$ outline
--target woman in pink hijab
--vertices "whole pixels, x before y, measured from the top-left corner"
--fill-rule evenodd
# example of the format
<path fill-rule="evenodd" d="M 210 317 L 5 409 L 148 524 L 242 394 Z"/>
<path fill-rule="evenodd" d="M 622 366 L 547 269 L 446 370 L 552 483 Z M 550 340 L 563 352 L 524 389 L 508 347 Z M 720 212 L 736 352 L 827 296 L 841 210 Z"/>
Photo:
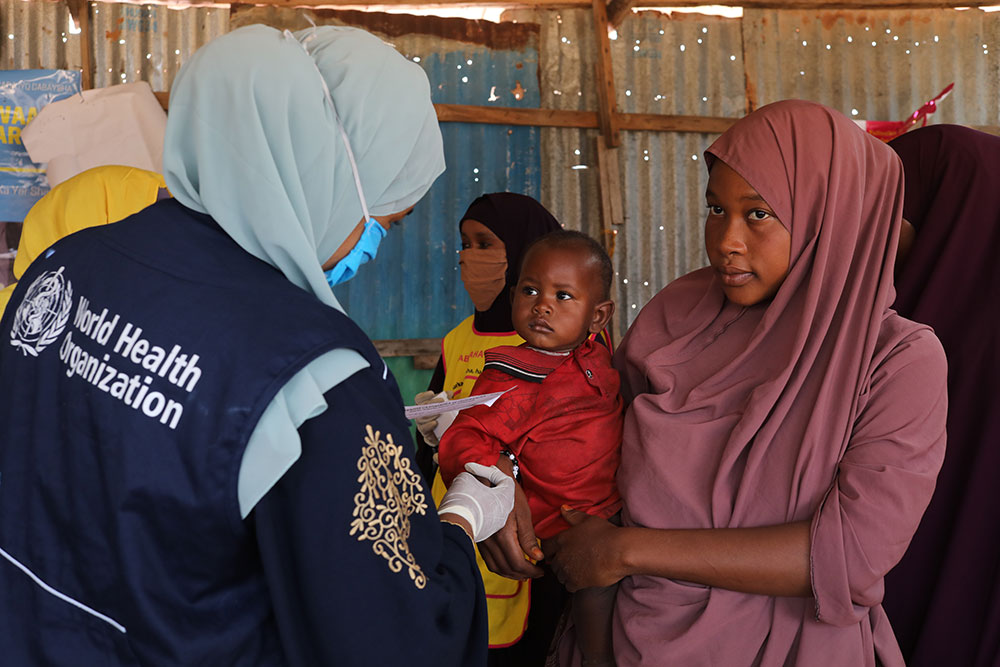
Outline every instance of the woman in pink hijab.
<path fill-rule="evenodd" d="M 893 313 L 893 268 L 903 204 L 903 174 L 895 153 L 840 114 L 813 102 L 785 101 L 766 106 L 738 122 L 708 149 L 706 248 L 711 265 L 672 282 L 641 311 L 616 354 L 628 408 L 618 482 L 626 503 L 623 528 L 573 511 L 565 512 L 575 526 L 544 546 L 553 568 L 570 589 L 621 582 L 614 621 L 614 647 L 618 665 L 872 667 L 904 664 L 881 604 L 884 575 L 901 559 L 932 493 L 945 448 L 946 368 L 943 351 L 932 330 Z"/>

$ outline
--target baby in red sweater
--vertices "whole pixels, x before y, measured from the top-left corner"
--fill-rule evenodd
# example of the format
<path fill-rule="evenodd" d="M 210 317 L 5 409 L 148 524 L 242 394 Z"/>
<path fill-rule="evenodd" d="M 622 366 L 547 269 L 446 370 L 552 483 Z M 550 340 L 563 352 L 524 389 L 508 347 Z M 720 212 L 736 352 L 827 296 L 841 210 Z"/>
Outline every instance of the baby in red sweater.
<path fill-rule="evenodd" d="M 440 441 L 439 461 L 444 481 L 449 484 L 469 461 L 492 465 L 509 458 L 531 509 L 532 523 L 539 539 L 549 538 L 568 527 L 559 510 L 563 504 L 607 519 L 615 515 L 622 505 L 614 480 L 619 464 L 623 414 L 618 372 L 611 366 L 610 350 L 592 337 L 604 330 L 615 309 L 609 297 L 613 270 L 607 254 L 597 242 L 580 232 L 558 231 L 538 239 L 524 255 L 519 280 L 512 294 L 512 319 L 517 332 L 527 342 L 520 346 L 502 346 L 486 351 L 483 373 L 476 381 L 473 395 L 507 390 L 491 407 L 478 406 L 462 411 Z M 586 589 L 572 596 L 572 614 L 584 659 L 589 664 L 610 660 L 610 621 L 614 597 L 613 589 Z"/>

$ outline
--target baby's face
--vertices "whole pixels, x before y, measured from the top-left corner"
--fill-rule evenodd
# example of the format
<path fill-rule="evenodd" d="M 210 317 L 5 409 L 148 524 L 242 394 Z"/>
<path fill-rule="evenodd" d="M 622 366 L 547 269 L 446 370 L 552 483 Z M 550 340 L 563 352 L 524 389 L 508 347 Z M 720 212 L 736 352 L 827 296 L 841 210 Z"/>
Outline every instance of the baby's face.
<path fill-rule="evenodd" d="M 596 307 L 603 302 L 603 291 L 600 281 L 598 266 L 584 249 L 572 247 L 551 246 L 543 243 L 533 247 L 523 260 L 519 280 L 513 291 L 512 318 L 516 331 L 532 347 L 550 351 L 566 351 L 574 349 L 590 334 L 600 330 L 602 318 Z"/>

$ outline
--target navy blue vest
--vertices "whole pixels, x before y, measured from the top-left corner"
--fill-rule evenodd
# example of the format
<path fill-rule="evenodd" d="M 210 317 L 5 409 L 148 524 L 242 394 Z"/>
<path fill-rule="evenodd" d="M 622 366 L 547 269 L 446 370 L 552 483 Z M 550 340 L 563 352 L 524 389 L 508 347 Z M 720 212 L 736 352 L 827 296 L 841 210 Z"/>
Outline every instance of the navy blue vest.
<path fill-rule="evenodd" d="M 0 662 L 6 665 L 80 664 L 282 665 L 280 648 L 250 525 L 240 519 L 236 479 L 247 440 L 272 397 L 293 374 L 324 352 L 337 348 L 354 348 L 376 367 L 382 364 L 367 338 L 348 318 L 287 281 L 278 271 L 242 251 L 211 219 L 166 200 L 114 225 L 86 230 L 58 242 L 25 273 L 0 324 L 0 517 Z"/>

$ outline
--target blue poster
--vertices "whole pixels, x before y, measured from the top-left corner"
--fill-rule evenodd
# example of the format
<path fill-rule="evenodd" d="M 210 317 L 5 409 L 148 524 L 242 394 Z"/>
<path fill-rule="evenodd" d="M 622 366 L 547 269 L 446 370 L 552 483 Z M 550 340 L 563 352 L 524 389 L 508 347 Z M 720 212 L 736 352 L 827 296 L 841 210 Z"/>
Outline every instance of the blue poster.
<path fill-rule="evenodd" d="M 49 190 L 44 167 L 31 161 L 21 139 L 21 133 L 25 125 L 32 120 L 45 105 L 80 92 L 80 72 L 63 70 L 0 70 L 0 221 L 21 222 L 32 205 Z"/>

